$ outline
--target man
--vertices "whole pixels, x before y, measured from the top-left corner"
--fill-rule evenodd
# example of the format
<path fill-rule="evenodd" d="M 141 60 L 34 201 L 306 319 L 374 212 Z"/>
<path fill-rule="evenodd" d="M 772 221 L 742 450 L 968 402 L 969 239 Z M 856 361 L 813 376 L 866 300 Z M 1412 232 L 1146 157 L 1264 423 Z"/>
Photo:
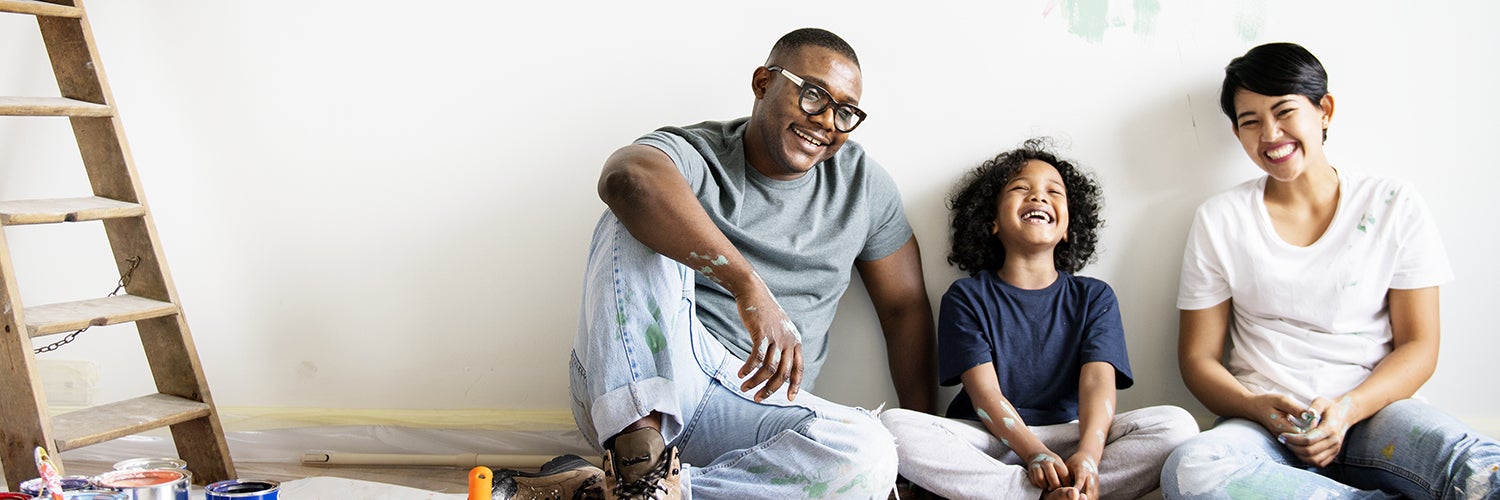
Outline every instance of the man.
<path fill-rule="evenodd" d="M 900 401 L 904 407 L 931 413 L 934 407 L 932 314 L 922 281 L 919 252 L 892 179 L 847 136 L 867 115 L 857 107 L 863 85 L 856 53 L 840 37 L 821 29 L 800 29 L 781 38 L 751 80 L 755 101 L 750 118 L 660 129 L 615 152 L 606 162 L 597 189 L 609 209 L 595 230 L 585 282 L 583 312 L 571 362 L 575 419 L 584 435 L 605 453 L 604 478 L 600 481 L 575 460 L 571 466 L 552 464 L 536 475 L 503 474 L 496 482 L 543 483 L 557 494 L 593 493 L 601 482 L 606 496 L 625 498 L 675 497 L 684 492 L 707 498 L 886 497 L 895 479 L 896 457 L 892 437 L 869 411 L 835 404 L 808 393 L 826 355 L 828 327 L 854 267 L 858 268 L 879 316 Z"/>

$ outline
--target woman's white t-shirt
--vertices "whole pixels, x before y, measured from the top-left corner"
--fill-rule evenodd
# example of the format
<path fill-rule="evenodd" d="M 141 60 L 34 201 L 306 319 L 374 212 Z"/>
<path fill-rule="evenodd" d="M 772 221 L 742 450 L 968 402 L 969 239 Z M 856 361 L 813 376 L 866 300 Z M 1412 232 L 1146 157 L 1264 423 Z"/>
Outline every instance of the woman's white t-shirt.
<path fill-rule="evenodd" d="M 1184 255 L 1177 306 L 1183 310 L 1205 309 L 1232 298 L 1227 368 L 1248 390 L 1290 395 L 1308 404 L 1317 396 L 1336 398 L 1355 388 L 1393 348 L 1387 296 L 1388 289 L 1415 289 L 1441 285 L 1453 277 L 1441 238 L 1423 199 L 1411 186 L 1397 180 L 1339 172 L 1340 196 L 1335 216 L 1323 236 L 1307 247 L 1289 245 L 1276 233 L 1264 203 L 1265 177 L 1248 181 L 1205 201 L 1197 210 Z"/>

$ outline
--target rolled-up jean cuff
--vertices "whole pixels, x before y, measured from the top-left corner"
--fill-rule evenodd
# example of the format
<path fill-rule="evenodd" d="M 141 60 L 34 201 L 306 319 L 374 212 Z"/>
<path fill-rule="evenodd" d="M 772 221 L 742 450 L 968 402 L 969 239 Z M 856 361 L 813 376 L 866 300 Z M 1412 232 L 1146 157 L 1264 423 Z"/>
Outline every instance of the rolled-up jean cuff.
<path fill-rule="evenodd" d="M 684 419 L 678 403 L 673 380 L 662 377 L 653 377 L 622 386 L 599 397 L 590 404 L 590 413 L 600 445 L 630 425 L 653 412 L 661 413 L 661 434 L 669 442 L 679 434 Z"/>

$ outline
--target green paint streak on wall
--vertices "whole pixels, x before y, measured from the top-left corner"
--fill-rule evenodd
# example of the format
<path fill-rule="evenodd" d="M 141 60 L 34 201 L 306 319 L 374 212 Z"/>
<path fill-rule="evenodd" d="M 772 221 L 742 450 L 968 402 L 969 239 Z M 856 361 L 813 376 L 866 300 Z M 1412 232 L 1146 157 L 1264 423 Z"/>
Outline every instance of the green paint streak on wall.
<path fill-rule="evenodd" d="M 1240 8 L 1240 12 L 1236 17 L 1236 31 L 1244 42 L 1252 42 L 1257 40 L 1265 23 L 1266 7 L 1266 0 L 1243 0 Z"/>
<path fill-rule="evenodd" d="M 1064 9 L 1070 26 L 1069 31 L 1082 37 L 1089 42 L 1097 43 L 1102 41 L 1104 33 L 1108 26 L 1108 0 L 1065 0 Z"/>
<path fill-rule="evenodd" d="M 1135 34 L 1144 38 L 1150 38 L 1154 36 L 1156 28 L 1156 21 L 1161 10 L 1161 6 L 1159 0 L 1135 0 L 1133 5 L 1135 15 L 1134 30 Z"/>

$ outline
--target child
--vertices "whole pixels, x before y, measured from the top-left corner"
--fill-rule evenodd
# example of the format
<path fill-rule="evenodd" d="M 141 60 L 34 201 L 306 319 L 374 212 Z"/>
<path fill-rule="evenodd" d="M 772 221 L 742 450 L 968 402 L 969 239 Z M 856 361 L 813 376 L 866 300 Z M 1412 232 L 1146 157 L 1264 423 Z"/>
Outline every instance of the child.
<path fill-rule="evenodd" d="M 1436 227 L 1419 193 L 1403 182 L 1332 167 L 1323 146 L 1335 107 L 1323 66 L 1307 49 L 1293 43 L 1271 43 L 1254 48 L 1226 66 L 1220 103 L 1249 159 L 1266 173 L 1205 201 L 1198 209 L 1185 249 L 1177 304 L 1180 310 L 1179 364 L 1185 384 L 1208 409 L 1223 417 L 1215 426 L 1173 453 L 1162 475 L 1163 492 L 1170 498 L 1229 498 L 1246 491 L 1291 498 L 1379 498 L 1398 494 L 1413 498 L 1493 498 L 1500 495 L 1500 444 L 1412 396 L 1436 369 L 1440 333 L 1438 288 L 1453 275 Z"/>
<path fill-rule="evenodd" d="M 897 438 L 900 474 L 924 489 L 948 498 L 1136 498 L 1157 488 L 1160 466 L 1174 447 L 1197 433 L 1197 424 L 1185 410 L 1167 405 L 1114 414 L 1116 390 L 1133 385 L 1116 297 L 1104 281 L 1071 275 L 1093 258 L 1102 192 L 1096 182 L 1072 163 L 1056 158 L 1044 139 L 1032 139 L 1018 149 L 998 155 L 970 173 L 951 199 L 953 239 L 949 262 L 972 274 L 955 282 L 943 297 L 939 320 L 939 375 L 943 385 L 963 384 L 944 418 L 901 409 L 884 412 L 881 419 Z"/>

